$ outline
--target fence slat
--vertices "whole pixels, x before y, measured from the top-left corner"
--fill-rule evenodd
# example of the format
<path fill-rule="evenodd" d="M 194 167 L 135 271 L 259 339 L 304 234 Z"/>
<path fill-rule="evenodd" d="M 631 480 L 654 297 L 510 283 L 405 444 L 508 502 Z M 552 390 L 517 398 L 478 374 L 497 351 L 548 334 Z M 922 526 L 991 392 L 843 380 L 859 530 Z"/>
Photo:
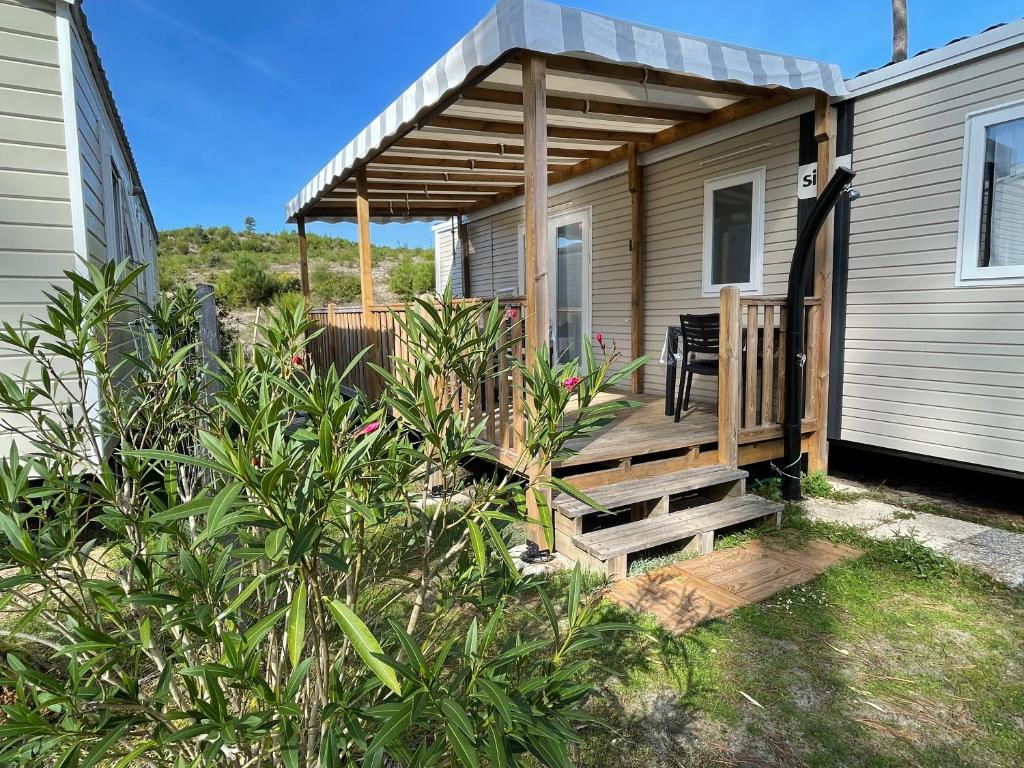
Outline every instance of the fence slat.
<path fill-rule="evenodd" d="M 774 321 L 775 305 L 764 304 L 762 356 L 761 414 L 760 423 L 765 426 L 773 421 L 772 404 L 772 399 L 775 375 L 774 344 Z"/>
<path fill-rule="evenodd" d="M 748 428 L 755 426 L 756 422 L 758 394 L 757 390 L 758 338 L 758 305 L 751 304 L 747 307 L 746 326 L 745 403 L 744 426 Z"/>

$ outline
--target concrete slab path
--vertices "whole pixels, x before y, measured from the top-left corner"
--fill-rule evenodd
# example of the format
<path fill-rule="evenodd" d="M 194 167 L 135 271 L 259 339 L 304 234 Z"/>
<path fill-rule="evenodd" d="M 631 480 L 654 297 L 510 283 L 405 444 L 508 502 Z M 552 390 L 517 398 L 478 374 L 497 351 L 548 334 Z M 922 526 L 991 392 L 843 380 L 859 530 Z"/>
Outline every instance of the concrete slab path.
<path fill-rule="evenodd" d="M 884 539 L 902 535 L 913 537 L 924 545 L 958 562 L 975 568 L 1012 587 L 1024 587 L 1024 535 L 944 516 L 907 510 L 895 505 L 868 498 L 844 501 L 810 498 L 802 501 L 802 506 L 809 519 L 844 524 L 860 529 L 872 538 Z"/>

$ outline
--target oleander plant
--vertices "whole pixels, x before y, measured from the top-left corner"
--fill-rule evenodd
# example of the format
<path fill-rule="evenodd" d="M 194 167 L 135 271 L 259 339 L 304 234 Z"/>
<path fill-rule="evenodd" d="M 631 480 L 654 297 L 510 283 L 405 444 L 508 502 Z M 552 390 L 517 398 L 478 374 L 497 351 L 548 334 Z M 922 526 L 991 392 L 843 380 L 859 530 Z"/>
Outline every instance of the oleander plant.
<path fill-rule="evenodd" d="M 200 346 L 198 297 L 184 289 L 149 306 L 136 298 L 137 271 L 105 264 L 52 289 L 46 315 L 0 329 L 0 346 L 28 363 L 20 375 L 0 374 L 0 430 L 12 437 L 10 453 L 0 461 L 0 765 L 70 768 L 336 766 L 571 766 L 570 748 L 590 722 L 584 712 L 597 652 L 610 635 L 630 627 L 604 622 L 577 569 L 550 597 L 550 583 L 520 577 L 507 545 L 527 519 L 526 497 L 558 491 L 583 496 L 563 483 L 527 473 L 466 472 L 484 456 L 475 400 L 515 367 L 528 404 L 522 466 L 550 463 L 572 438 L 605 424 L 619 406 L 600 396 L 636 367 L 597 361 L 588 348 L 585 369 L 555 367 L 541 351 L 529 367 L 510 353 L 507 315 L 494 303 L 421 300 L 399 317 L 414 354 L 379 373 L 384 383 L 374 400 L 341 386 L 348 371 L 318 370 L 307 351 L 315 334 L 302 305 L 270 314 L 249 356 L 210 357 Z"/>

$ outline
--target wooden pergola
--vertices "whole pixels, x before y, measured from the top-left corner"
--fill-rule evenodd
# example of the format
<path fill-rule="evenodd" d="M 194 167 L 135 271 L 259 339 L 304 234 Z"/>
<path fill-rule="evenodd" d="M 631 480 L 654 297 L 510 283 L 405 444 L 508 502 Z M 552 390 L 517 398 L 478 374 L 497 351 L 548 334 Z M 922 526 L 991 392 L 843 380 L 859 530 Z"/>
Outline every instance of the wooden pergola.
<path fill-rule="evenodd" d="M 358 224 L 363 324 L 369 328 L 373 303 L 370 222 L 458 220 L 464 285 L 469 286 L 469 237 L 462 216 L 522 196 L 525 214 L 526 357 L 528 363 L 546 341 L 549 322 L 547 300 L 549 267 L 546 245 L 548 187 L 616 163 L 625 163 L 631 200 L 631 354 L 643 355 L 644 313 L 643 153 L 812 95 L 817 116 L 818 178 L 824 184 L 834 163 L 832 95 L 842 92 L 842 76 L 829 65 L 701 40 L 615 20 L 538 1 L 519 3 L 506 0 L 335 158 L 288 205 L 289 219 L 298 225 L 303 292 L 309 296 L 305 221 L 353 221 Z M 817 295 L 827 301 L 831 285 L 831 235 L 826 231 L 818 247 Z M 818 366 L 821 409 L 827 406 L 828 344 L 820 344 Z M 542 29 L 557 17 L 566 42 L 554 46 Z M 634 373 L 633 390 L 643 392 L 643 369 Z M 817 456 L 824 456 L 825 432 L 821 430 Z M 586 34 L 614 23 L 611 34 Z M 487 61 L 479 51 L 491 45 Z M 621 42 L 632 35 L 632 47 Z"/>

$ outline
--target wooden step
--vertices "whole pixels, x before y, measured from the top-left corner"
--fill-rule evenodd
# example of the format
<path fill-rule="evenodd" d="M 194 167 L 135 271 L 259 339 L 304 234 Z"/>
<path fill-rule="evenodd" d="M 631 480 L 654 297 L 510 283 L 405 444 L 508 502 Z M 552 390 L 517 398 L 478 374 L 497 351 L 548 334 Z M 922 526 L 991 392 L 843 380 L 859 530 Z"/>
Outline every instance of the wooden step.
<path fill-rule="evenodd" d="M 572 537 L 572 543 L 581 550 L 602 561 L 663 545 L 781 512 L 783 505 L 757 496 L 747 494 L 657 517 L 653 517 Z"/>
<path fill-rule="evenodd" d="M 713 486 L 744 480 L 748 475 L 747 471 L 718 465 L 713 465 L 668 473 L 649 478 L 643 478 L 623 481 L 586 490 L 585 494 L 609 510 L 672 495 L 694 491 Z M 594 508 L 564 494 L 556 498 L 553 503 L 558 513 L 570 519 L 575 519 L 597 512 Z"/>

